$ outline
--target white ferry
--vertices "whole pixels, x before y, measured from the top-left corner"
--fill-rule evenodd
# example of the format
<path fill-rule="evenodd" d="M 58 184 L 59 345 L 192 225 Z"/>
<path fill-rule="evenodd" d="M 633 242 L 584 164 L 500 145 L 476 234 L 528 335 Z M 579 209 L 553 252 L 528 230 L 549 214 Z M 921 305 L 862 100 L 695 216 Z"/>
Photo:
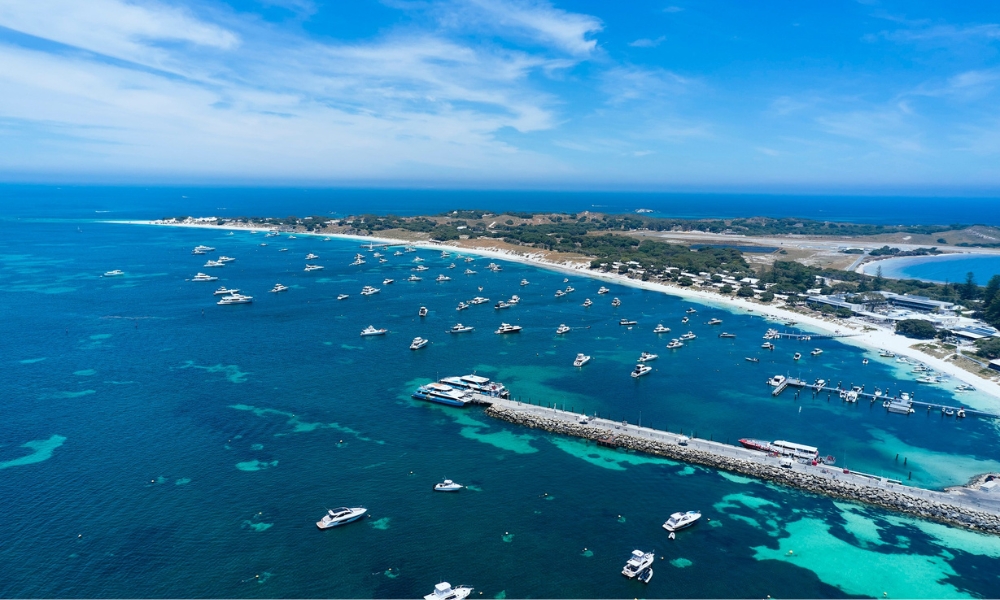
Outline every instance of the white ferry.
<path fill-rule="evenodd" d="M 449 333 L 455 333 L 453 334 L 469 332 L 474 331 L 474 327 L 470 326 L 466 326 L 460 323 L 458 323 L 448 330 Z"/>
<path fill-rule="evenodd" d="M 430 383 L 418 388 L 411 396 L 417 399 L 424 400 L 446 405 L 463 407 L 467 405 L 471 402 L 467 392 L 463 390 L 457 390 L 448 385 L 440 383 Z"/>
<path fill-rule="evenodd" d="M 588 363 L 591 359 L 591 356 L 585 355 L 583 353 L 579 353 L 573 363 L 573 367 L 581 367 Z"/>
<path fill-rule="evenodd" d="M 686 512 L 679 512 L 673 513 L 667 521 L 663 525 L 664 529 L 672 533 L 691 526 L 695 524 L 701 517 L 700 511 L 688 511 Z"/>
<path fill-rule="evenodd" d="M 557 328 L 556 333 L 557 335 L 561 335 L 566 333 L 570 331 L 571 329 L 570 327 L 564 324 L 562 324 Z"/>
<path fill-rule="evenodd" d="M 198 272 L 190 281 L 217 281 L 218 277 L 205 274 Z"/>
<path fill-rule="evenodd" d="M 510 394 L 503 384 L 499 382 L 493 382 L 488 378 L 472 374 L 458 377 L 447 377 L 440 380 L 440 383 L 445 384 L 457 389 L 463 389 L 490 396 L 505 398 Z"/>
<path fill-rule="evenodd" d="M 458 586 L 454 588 L 447 582 L 443 582 L 436 585 L 432 593 L 424 596 L 424 600 L 463 600 L 469 596 L 472 592 L 474 588 L 467 586 Z"/>
<path fill-rule="evenodd" d="M 279 283 L 276 283 L 274 287 L 269 291 L 272 293 L 278 293 L 286 291 L 290 288 L 289 287 Z"/>
<path fill-rule="evenodd" d="M 426 339 L 421 337 L 416 337 L 411 343 L 409 347 L 412 350 L 417 350 L 422 348 L 426 346 L 430 341 Z"/>
<path fill-rule="evenodd" d="M 220 305 L 224 305 L 247 304 L 252 303 L 254 297 L 240 294 L 232 294 L 230 295 L 221 297 L 217 304 Z"/>
<path fill-rule="evenodd" d="M 381 329 L 374 328 L 371 324 L 362 331 L 360 335 L 363 337 L 372 336 L 378 336 L 385 335 L 388 330 L 383 328 Z"/>
<path fill-rule="evenodd" d="M 655 560 L 655 555 L 652 551 L 647 553 L 639 550 L 633 550 L 631 555 L 623 569 L 622 574 L 629 578 L 634 578 L 642 571 L 653 564 Z"/>
<path fill-rule="evenodd" d="M 124 276 L 124 272 L 121 270 L 116 270 L 118 269 L 106 272 L 101 276 L 106 277 L 115 277 Z"/>
<path fill-rule="evenodd" d="M 212 295 L 227 295 L 232 294 L 239 293 L 240 289 L 230 289 L 223 286 L 214 291 Z"/>
<path fill-rule="evenodd" d="M 518 325 L 513 325 L 505 323 L 502 323 L 499 328 L 494 332 L 497 334 L 503 334 L 518 333 L 522 331 L 522 327 Z"/>
<path fill-rule="evenodd" d="M 349 523 L 360 519 L 367 511 L 367 509 L 360 507 L 351 508 L 343 507 L 338 509 L 328 510 L 326 515 L 319 521 L 316 524 L 319 529 L 327 529 Z"/>
<path fill-rule="evenodd" d="M 364 286 L 361 291 L 361 295 L 368 296 L 376 294 L 380 292 L 380 289 L 369 286 Z"/>

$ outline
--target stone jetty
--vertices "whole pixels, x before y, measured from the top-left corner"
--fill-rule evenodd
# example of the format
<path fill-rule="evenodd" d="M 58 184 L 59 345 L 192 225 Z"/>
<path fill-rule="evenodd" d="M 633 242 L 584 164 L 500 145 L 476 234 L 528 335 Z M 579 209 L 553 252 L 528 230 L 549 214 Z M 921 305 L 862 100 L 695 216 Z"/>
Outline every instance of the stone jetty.
<path fill-rule="evenodd" d="M 509 423 L 559 434 L 578 437 L 603 444 L 739 474 L 821 495 L 867 504 L 921 518 L 1000 535 L 1000 500 L 986 499 L 979 491 L 966 488 L 944 492 L 907 486 L 897 482 L 823 465 L 816 466 L 794 463 L 790 468 L 778 459 L 762 453 L 706 440 L 690 440 L 685 436 L 602 419 L 591 419 L 575 413 L 505 400 L 490 399 L 485 414 Z"/>

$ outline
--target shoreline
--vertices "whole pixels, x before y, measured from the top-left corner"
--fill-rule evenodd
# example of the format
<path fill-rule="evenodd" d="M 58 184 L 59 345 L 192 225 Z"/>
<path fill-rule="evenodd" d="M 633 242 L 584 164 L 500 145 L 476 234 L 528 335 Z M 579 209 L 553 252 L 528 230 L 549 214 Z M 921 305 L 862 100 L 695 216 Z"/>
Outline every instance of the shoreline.
<path fill-rule="evenodd" d="M 897 257 L 889 256 L 865 262 L 859 265 L 853 270 L 857 273 L 874 277 L 876 268 L 887 264 L 894 272 L 887 274 L 883 272 L 882 276 L 887 279 L 906 280 L 914 280 L 940 284 L 955 283 L 955 281 L 945 281 L 901 275 L 899 271 L 907 267 L 920 264 L 977 258 L 997 258 L 996 253 L 966 251 L 964 252 L 952 252 L 935 255 Z"/>
<path fill-rule="evenodd" d="M 397 238 L 339 233 L 295 232 L 296 236 L 325 237 L 380 244 L 405 245 L 426 249 L 450 249 L 497 259 L 510 261 L 616 284 L 675 296 L 741 314 L 753 313 L 774 321 L 795 321 L 797 328 L 821 334 L 851 334 L 851 337 L 837 338 L 841 342 L 873 352 L 869 360 L 891 362 L 895 360 L 878 357 L 878 351 L 884 349 L 901 356 L 916 357 L 923 363 L 959 382 L 970 384 L 983 395 L 980 399 L 989 401 L 978 406 L 967 402 L 969 407 L 1000 414 L 1000 384 L 980 377 L 951 363 L 910 346 L 924 342 L 906 337 L 884 329 L 864 330 L 856 323 L 840 321 L 833 322 L 810 315 L 805 315 L 782 306 L 761 303 L 734 296 L 728 297 L 711 292 L 686 288 L 681 286 L 633 279 L 617 274 L 593 271 L 589 268 L 590 262 L 567 260 L 559 262 L 542 258 L 540 253 L 527 251 L 523 253 L 492 247 L 462 246 L 462 240 L 446 242 L 413 241 Z M 211 223 L 168 223 L 156 221 L 127 221 L 107 220 L 102 223 L 204 229 L 216 231 L 241 230 L 265 232 L 271 228 L 227 224 L 222 226 Z M 921 385 L 913 381 L 913 387 Z"/>

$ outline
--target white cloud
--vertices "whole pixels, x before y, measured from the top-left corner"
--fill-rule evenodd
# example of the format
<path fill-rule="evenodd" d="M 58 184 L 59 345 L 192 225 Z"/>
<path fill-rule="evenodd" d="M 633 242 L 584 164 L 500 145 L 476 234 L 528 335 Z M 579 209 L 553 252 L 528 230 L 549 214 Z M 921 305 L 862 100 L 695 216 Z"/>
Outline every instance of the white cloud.
<path fill-rule="evenodd" d="M 694 83 L 691 79 L 686 78 L 667 70 L 658 68 L 647 68 L 635 66 L 625 66 L 610 69 L 603 74 L 603 88 L 608 95 L 610 104 L 620 104 L 632 101 L 649 101 L 666 99 L 678 96 L 686 92 Z"/>
<path fill-rule="evenodd" d="M 668 13 L 676 13 L 681 12 L 685 9 L 683 8 L 678 6 L 672 5 L 663 9 L 663 12 Z"/>
<path fill-rule="evenodd" d="M 666 40 L 666 36 L 660 36 L 656 39 L 640 38 L 628 44 L 632 47 L 651 48 L 656 47 Z"/>
<path fill-rule="evenodd" d="M 467 27 L 472 23 L 508 35 L 520 35 L 573 56 L 586 57 L 595 51 L 597 43 L 591 36 L 601 31 L 603 26 L 600 20 L 590 15 L 569 12 L 554 7 L 544 0 L 456 0 L 454 4 L 447 5 L 441 13 L 443 19 L 453 27 Z"/>

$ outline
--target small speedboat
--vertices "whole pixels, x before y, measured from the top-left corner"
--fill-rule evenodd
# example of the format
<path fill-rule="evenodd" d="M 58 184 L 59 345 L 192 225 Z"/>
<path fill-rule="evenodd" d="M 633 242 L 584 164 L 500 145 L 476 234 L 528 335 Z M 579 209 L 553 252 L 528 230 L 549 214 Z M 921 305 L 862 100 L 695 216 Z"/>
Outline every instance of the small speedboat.
<path fill-rule="evenodd" d="M 713 318 L 705 324 L 710 325 L 717 325 L 722 323 L 722 320 L 717 318 Z"/>
<path fill-rule="evenodd" d="M 469 308 L 470 305 L 463 301 L 461 302 L 460 302 L 456 308 L 457 311 L 465 310 L 465 309 Z"/>
<path fill-rule="evenodd" d="M 430 341 L 421 337 L 416 337 L 411 343 L 409 347 L 412 350 L 417 350 L 426 346 Z"/>
<path fill-rule="evenodd" d="M 688 308 L 685 312 L 689 314 L 692 314 L 697 312 L 697 310 L 692 307 L 690 308 Z"/>
<path fill-rule="evenodd" d="M 394 283 L 394 279 L 390 278 L 387 278 L 382 281 L 383 285 L 388 285 Z"/>
<path fill-rule="evenodd" d="M 668 333 L 670 332 L 670 328 L 666 327 L 662 324 L 658 324 L 654 329 L 653 332 L 657 334 Z"/>
<path fill-rule="evenodd" d="M 520 283 L 521 286 L 525 286 L 529 285 L 530 282 L 526 279 L 522 279 Z"/>
<path fill-rule="evenodd" d="M 797 360 L 801 359 L 801 353 L 796 352 L 793 356 L 793 360 Z"/>
<path fill-rule="evenodd" d="M 647 567 L 641 571 L 636 578 L 641 582 L 647 585 L 652 578 L 653 574 L 653 570 L 651 566 Z"/>
<path fill-rule="evenodd" d="M 442 482 L 434 485 L 434 491 L 449 492 L 453 492 L 461 490 L 464 486 L 453 481 L 449 479 L 447 479 Z"/>
<path fill-rule="evenodd" d="M 621 303 L 620 299 L 616 297 L 612 300 L 611 304 L 613 307 L 617 307 L 621 305 Z"/>
<path fill-rule="evenodd" d="M 565 293 L 564 291 L 560 289 L 555 292 L 555 297 L 561 297 L 565 295 Z"/>
<path fill-rule="evenodd" d="M 421 317 L 426 317 L 428 313 L 428 309 L 426 307 L 422 306 L 421 306 L 418 311 L 418 316 Z"/>
<path fill-rule="evenodd" d="M 464 272 L 465 275 L 469 275 L 476 274 L 476 272 L 475 270 L 469 269 L 467 268 Z"/>
<path fill-rule="evenodd" d="M 121 270 L 116 270 L 118 269 L 106 272 L 101 276 L 106 277 L 115 277 L 124 276 L 124 272 Z"/>
<path fill-rule="evenodd" d="M 326 515 L 316 524 L 319 529 L 326 529 L 335 527 L 355 521 L 361 518 L 368 510 L 362 507 L 348 508 L 344 507 L 339 509 L 328 510 Z"/>
<path fill-rule="evenodd" d="M 444 282 L 449 281 L 452 279 L 450 277 L 443 274 L 439 274 L 435 280 L 437 282 Z"/>
<path fill-rule="evenodd" d="M 642 362 L 642 363 L 651 361 L 657 359 L 659 355 L 647 352 L 642 352 L 637 362 Z"/>
<path fill-rule="evenodd" d="M 343 300 L 348 298 L 350 296 L 347 294 L 342 294 L 344 293 L 337 295 L 337 300 Z"/>
<path fill-rule="evenodd" d="M 768 350 L 774 350 L 775 347 L 773 343 L 769 342 L 765 342 L 765 343 L 761 345 L 761 348 Z"/>
<path fill-rule="evenodd" d="M 466 326 L 460 323 L 458 323 L 448 330 L 449 333 L 462 333 L 474 331 L 474 327 L 470 326 Z"/>
<path fill-rule="evenodd" d="M 383 328 L 378 329 L 371 325 L 370 325 L 363 330 L 360 335 L 363 337 L 372 336 L 378 336 L 385 335 L 388 330 Z"/>
<path fill-rule="evenodd" d="M 474 588 L 467 586 L 458 586 L 454 588 L 447 582 L 443 582 L 436 585 L 432 593 L 424 596 L 424 600 L 462 600 L 468 597 L 472 592 Z"/>
<path fill-rule="evenodd" d="M 626 318 L 623 318 L 619 320 L 619 325 L 624 326 L 633 326 L 637 324 L 637 322 L 633 320 L 630 320 Z"/>
<path fill-rule="evenodd" d="M 581 367 L 588 363 L 591 359 L 591 357 L 583 354 L 579 353 L 574 361 L 573 366 L 576 367 Z"/>
<path fill-rule="evenodd" d="M 410 275 L 407 279 L 407 281 L 412 282 L 422 281 L 421 280 L 422 278 L 416 275 Z"/>
<path fill-rule="evenodd" d="M 214 291 L 212 295 L 227 295 L 235 293 L 239 293 L 240 289 L 230 289 L 223 286 Z"/>
<path fill-rule="evenodd" d="M 289 289 L 288 287 L 279 283 L 276 283 L 274 287 L 269 291 L 272 293 L 278 293 L 286 291 Z"/>
<path fill-rule="evenodd" d="M 670 532 L 675 532 L 693 525 L 700 519 L 702 515 L 699 511 L 689 511 L 685 512 L 679 512 L 673 513 L 667 521 L 663 524 L 663 528 Z"/>
<path fill-rule="evenodd" d="M 637 364 L 635 368 L 631 373 L 632 378 L 637 378 L 645 375 L 649 373 L 653 370 L 650 366 L 643 364 Z"/>
<path fill-rule="evenodd" d="M 748 362 L 757 363 L 759 362 L 759 358 L 753 357 L 745 357 L 745 360 Z"/>
<path fill-rule="evenodd" d="M 564 324 L 562 324 L 557 328 L 556 333 L 560 335 L 568 332 L 572 329 L 570 327 Z"/>
<path fill-rule="evenodd" d="M 823 350 L 819 348 L 816 348 L 809 353 L 813 356 L 817 356 L 822 354 Z"/>
<path fill-rule="evenodd" d="M 314 260 L 319 258 L 319 256 L 313 253 L 310 253 L 306 255 L 305 260 Z"/>

